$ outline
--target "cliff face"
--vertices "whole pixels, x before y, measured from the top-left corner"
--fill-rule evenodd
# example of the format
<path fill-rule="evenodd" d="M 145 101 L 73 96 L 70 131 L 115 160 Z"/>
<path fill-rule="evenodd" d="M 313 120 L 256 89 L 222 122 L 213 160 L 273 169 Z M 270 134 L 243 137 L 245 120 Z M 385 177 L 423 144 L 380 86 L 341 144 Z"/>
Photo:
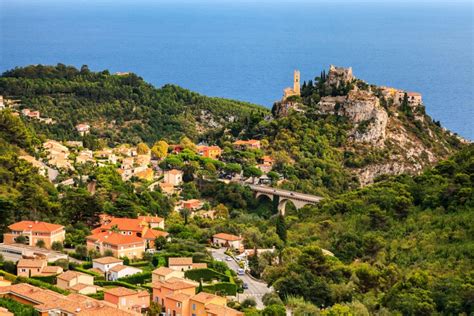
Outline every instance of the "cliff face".
<path fill-rule="evenodd" d="M 331 66 L 322 88 L 326 90 L 317 90 L 321 94 L 332 94 L 321 97 L 314 109 L 321 115 L 336 115 L 346 117 L 352 127 L 348 132 L 347 140 L 341 149 L 356 156 L 360 160 L 347 162 L 347 166 L 352 173 L 357 176 L 362 186 L 373 182 L 376 177 L 388 174 L 416 173 L 453 153 L 459 140 L 455 137 L 435 124 L 430 117 L 426 115 L 420 94 L 412 92 L 407 92 L 392 88 L 373 86 L 353 77 L 351 68 L 346 69 Z M 365 158 L 374 152 L 378 154 L 376 158 Z"/>

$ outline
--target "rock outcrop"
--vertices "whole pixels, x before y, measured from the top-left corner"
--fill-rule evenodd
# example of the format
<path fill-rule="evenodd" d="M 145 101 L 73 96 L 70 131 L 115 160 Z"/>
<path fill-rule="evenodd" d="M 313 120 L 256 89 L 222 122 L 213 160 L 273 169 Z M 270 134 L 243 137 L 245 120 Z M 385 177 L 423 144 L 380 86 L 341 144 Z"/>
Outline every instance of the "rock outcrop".
<path fill-rule="evenodd" d="M 402 100 L 406 92 L 391 88 L 371 86 L 364 82 L 354 78 L 351 68 L 343 68 L 331 66 L 325 84 L 334 87 L 346 87 L 350 84 L 352 89 L 343 95 L 331 96 L 323 96 L 317 105 L 317 111 L 321 114 L 329 114 L 347 117 L 352 126 L 345 149 L 354 152 L 358 152 L 359 156 L 371 151 L 382 151 L 386 153 L 383 159 L 369 163 L 360 168 L 350 168 L 357 177 L 362 185 L 370 184 L 376 177 L 387 174 L 392 175 L 404 173 L 418 173 L 425 167 L 434 163 L 452 153 L 452 145 L 445 140 L 452 136 L 437 127 L 425 113 L 420 94 L 416 93 L 408 93 L 406 110 L 403 110 Z"/>

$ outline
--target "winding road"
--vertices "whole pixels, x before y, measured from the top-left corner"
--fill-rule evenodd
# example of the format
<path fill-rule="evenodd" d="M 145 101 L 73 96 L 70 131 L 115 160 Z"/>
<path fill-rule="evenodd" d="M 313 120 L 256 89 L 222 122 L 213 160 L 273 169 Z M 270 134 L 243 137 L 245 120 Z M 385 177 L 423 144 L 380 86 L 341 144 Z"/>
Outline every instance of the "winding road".
<path fill-rule="evenodd" d="M 246 274 L 244 275 L 237 275 L 241 280 L 248 285 L 248 289 L 244 289 L 244 293 L 237 294 L 237 298 L 239 302 L 241 302 L 248 297 L 252 297 L 256 299 L 258 309 L 263 309 L 264 307 L 262 300 L 264 294 L 272 291 L 272 289 L 267 287 L 267 284 L 261 281 L 258 281 Z M 237 272 L 239 265 L 234 260 L 228 261 L 226 259 L 228 256 L 224 253 L 226 248 L 222 248 L 218 249 L 209 249 L 214 259 L 219 260 L 226 263 L 231 269 Z"/>

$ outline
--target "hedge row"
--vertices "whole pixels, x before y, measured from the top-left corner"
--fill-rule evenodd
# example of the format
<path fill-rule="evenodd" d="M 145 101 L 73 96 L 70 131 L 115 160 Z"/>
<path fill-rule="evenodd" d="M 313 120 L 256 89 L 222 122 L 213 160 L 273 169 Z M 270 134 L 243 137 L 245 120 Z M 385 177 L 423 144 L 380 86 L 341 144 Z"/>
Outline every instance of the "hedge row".
<path fill-rule="evenodd" d="M 15 275 L 2 270 L 0 270 L 0 275 L 4 277 L 5 280 L 12 281 L 12 282 L 16 280 L 17 276 Z"/>
<path fill-rule="evenodd" d="M 88 270 L 85 269 L 80 267 L 81 266 L 76 266 L 72 269 L 89 275 L 94 276 L 95 279 L 100 280 L 105 280 L 105 276 L 98 273 Z"/>
<path fill-rule="evenodd" d="M 228 276 L 217 271 L 208 268 L 204 268 L 202 269 L 193 269 L 185 271 L 185 277 L 195 281 L 200 281 L 201 279 L 206 282 L 209 282 L 213 280 L 218 280 L 222 282 L 230 282 L 231 277 Z"/>
<path fill-rule="evenodd" d="M 220 282 L 222 283 L 218 283 L 210 285 L 203 286 L 203 291 L 207 292 L 208 293 L 224 295 L 235 296 L 237 292 L 237 285 L 229 282 Z"/>
<path fill-rule="evenodd" d="M 18 302 L 8 298 L 0 298 L 0 307 L 4 307 L 15 315 L 18 316 L 35 316 L 40 315 L 38 311 L 35 310 L 33 306 L 25 304 L 22 304 Z"/>
<path fill-rule="evenodd" d="M 96 280 L 98 281 L 94 281 L 94 284 L 98 286 L 120 286 L 125 287 L 131 289 L 139 290 L 142 289 L 142 288 L 126 282 L 118 281 L 106 281 Z"/>
<path fill-rule="evenodd" d="M 31 276 L 32 279 L 35 279 L 44 282 L 54 285 L 57 283 L 57 273 L 56 275 L 42 276 Z"/>
<path fill-rule="evenodd" d="M 142 284 L 151 282 L 152 276 L 152 272 L 141 272 L 143 273 L 139 273 L 132 275 L 124 277 L 118 279 L 118 281 L 120 281 L 132 284 Z"/>

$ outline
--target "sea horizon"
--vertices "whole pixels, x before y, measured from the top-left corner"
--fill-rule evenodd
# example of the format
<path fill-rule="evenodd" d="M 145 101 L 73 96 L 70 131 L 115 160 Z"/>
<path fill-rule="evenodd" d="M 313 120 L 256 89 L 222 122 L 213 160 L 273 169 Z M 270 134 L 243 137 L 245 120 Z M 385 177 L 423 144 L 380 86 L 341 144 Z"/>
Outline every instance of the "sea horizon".
<path fill-rule="evenodd" d="M 331 64 L 353 68 L 355 76 L 372 84 L 388 86 L 422 93 L 427 112 L 445 127 L 467 139 L 474 139 L 472 124 L 474 113 L 472 88 L 473 84 L 472 3 L 460 1 L 452 5 L 439 1 L 432 3 L 421 2 L 411 3 L 394 1 L 386 3 L 340 1 L 333 3 L 322 1 L 311 3 L 303 1 L 292 4 L 285 1 L 268 3 L 197 1 L 161 2 L 139 1 L 134 5 L 126 1 L 115 2 L 102 1 L 96 3 L 82 1 L 72 8 L 71 1 L 5 1 L 1 6 L 0 71 L 31 64 L 54 64 L 61 63 L 78 67 L 86 63 L 92 71 L 107 69 L 111 72 L 134 72 L 158 88 L 166 84 L 175 84 L 205 95 L 239 100 L 269 107 L 282 96 L 283 89 L 291 84 L 293 69 L 300 69 L 303 82 L 312 79 Z"/>

